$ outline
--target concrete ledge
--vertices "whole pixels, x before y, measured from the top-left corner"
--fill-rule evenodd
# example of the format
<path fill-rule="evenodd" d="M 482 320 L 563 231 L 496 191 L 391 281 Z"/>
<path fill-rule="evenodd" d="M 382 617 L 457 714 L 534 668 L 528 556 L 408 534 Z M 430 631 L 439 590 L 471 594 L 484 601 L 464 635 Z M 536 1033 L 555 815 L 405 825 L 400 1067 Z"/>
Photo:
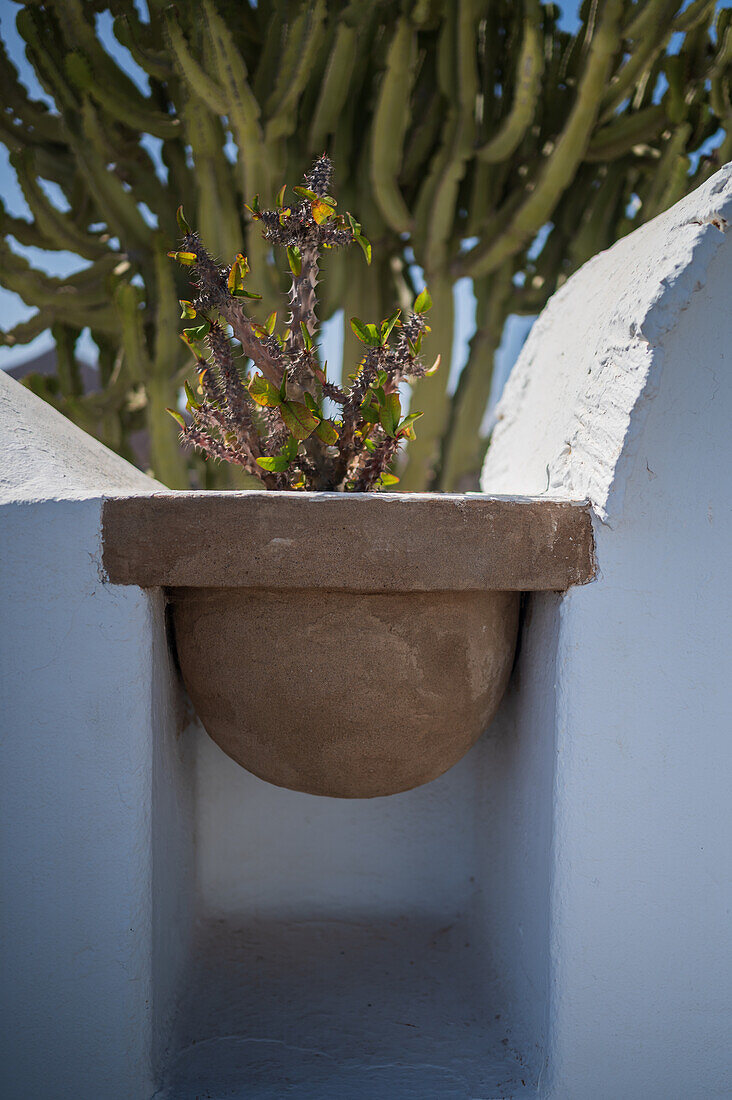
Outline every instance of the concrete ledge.
<path fill-rule="evenodd" d="M 103 564 L 110 582 L 137 586 L 315 588 L 361 591 L 563 590 L 594 578 L 594 557 L 591 515 L 585 504 L 544 499 L 428 494 L 330 494 L 250 492 L 173 492 L 107 499 L 103 508 Z"/>

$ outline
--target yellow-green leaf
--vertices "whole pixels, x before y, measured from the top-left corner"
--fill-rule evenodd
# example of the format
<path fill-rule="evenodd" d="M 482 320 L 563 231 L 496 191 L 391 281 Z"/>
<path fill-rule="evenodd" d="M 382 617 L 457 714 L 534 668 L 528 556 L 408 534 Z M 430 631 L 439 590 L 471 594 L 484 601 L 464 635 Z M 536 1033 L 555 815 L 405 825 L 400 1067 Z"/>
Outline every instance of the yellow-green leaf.
<path fill-rule="evenodd" d="M 313 340 L 305 322 L 301 320 L 300 325 L 304 343 L 306 350 L 310 351 L 313 347 Z"/>
<path fill-rule="evenodd" d="M 312 200 L 318 200 L 319 198 L 315 192 L 307 188 L 300 186 L 296 186 L 292 189 L 298 196 Z"/>
<path fill-rule="evenodd" d="M 398 392 L 386 394 L 383 403 L 380 407 L 380 421 L 384 430 L 389 437 L 394 439 L 401 414 L 401 406 Z"/>
<path fill-rule="evenodd" d="M 189 383 L 185 380 L 184 385 L 184 389 L 188 405 L 191 409 L 196 409 L 200 407 L 200 404 Z"/>
<path fill-rule="evenodd" d="M 296 246 L 287 246 L 287 255 L 290 268 L 295 277 L 299 277 L 301 273 L 302 262 L 301 261 L 301 254 L 299 248 Z"/>
<path fill-rule="evenodd" d="M 382 344 L 386 344 L 393 328 L 399 319 L 401 312 L 398 308 L 391 316 L 382 322 L 381 327 L 381 340 Z"/>
<path fill-rule="evenodd" d="M 168 257 L 175 260 L 184 266 L 193 266 L 197 261 L 196 253 L 179 251 L 172 251 L 167 253 Z"/>
<path fill-rule="evenodd" d="M 188 340 L 192 342 L 197 342 L 207 336 L 210 331 L 211 326 L 208 321 L 204 321 L 201 325 L 185 328 L 183 331 Z"/>
<path fill-rule="evenodd" d="M 414 307 L 414 313 L 419 314 L 429 310 L 432 306 L 432 300 L 427 288 L 425 287 L 415 300 Z"/>
<path fill-rule="evenodd" d="M 368 266 L 371 264 L 372 252 L 371 245 L 367 238 L 360 233 L 355 236 L 355 241 L 361 248 L 364 253 Z"/>
<path fill-rule="evenodd" d="M 376 347 L 381 345 L 381 335 L 375 324 L 368 324 L 355 317 L 350 319 L 351 327 L 354 333 L 362 343 L 368 346 Z"/>
<path fill-rule="evenodd" d="M 313 218 L 317 224 L 321 224 L 329 218 L 333 212 L 331 207 L 326 203 L 319 199 L 317 199 L 311 203 L 311 209 Z"/>
<path fill-rule="evenodd" d="M 249 392 L 253 400 L 259 405 L 263 407 L 279 407 L 281 403 L 281 398 L 278 389 L 261 375 L 254 375 L 248 386 Z"/>
<path fill-rule="evenodd" d="M 322 419 L 315 429 L 315 434 L 327 445 L 334 445 L 337 441 L 339 437 L 338 431 L 332 421 Z"/>
<path fill-rule="evenodd" d="M 304 403 L 295 401 L 288 401 L 281 405 L 281 414 L 286 425 L 296 439 L 303 440 L 307 438 L 317 426 L 319 422 L 318 418 L 312 413 Z"/>
<path fill-rule="evenodd" d="M 290 463 L 287 457 L 281 455 L 277 456 L 269 456 L 256 458 L 257 464 L 262 468 L 271 472 L 283 472 L 287 470 Z"/>

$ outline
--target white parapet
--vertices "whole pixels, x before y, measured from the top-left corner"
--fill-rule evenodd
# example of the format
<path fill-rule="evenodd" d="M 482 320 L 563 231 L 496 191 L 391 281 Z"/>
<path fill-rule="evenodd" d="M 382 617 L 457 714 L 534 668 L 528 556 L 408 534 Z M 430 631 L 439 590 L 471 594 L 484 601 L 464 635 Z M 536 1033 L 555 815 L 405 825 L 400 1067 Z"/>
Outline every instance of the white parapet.
<path fill-rule="evenodd" d="M 727 165 L 696 192 L 583 267 L 555 295 L 537 322 L 507 385 L 483 475 L 483 490 L 587 498 L 595 508 L 598 579 L 561 597 L 535 596 L 529 604 L 516 683 L 501 717 L 501 735 L 492 742 L 492 766 L 501 771 L 493 839 L 504 852 L 486 918 L 515 1006 L 546 1048 L 540 1095 L 560 1100 L 659 1100 L 728 1096 L 732 1090 L 729 1040 L 732 1015 L 730 781 L 732 777 L 730 548 L 732 540 L 732 165 Z"/>
<path fill-rule="evenodd" d="M 0 563 L 3 599 L 0 645 L 0 810 L 2 901 L 1 963 L 2 987 L 1 1091 L 6 1100 L 141 1100 L 152 1095 L 155 1059 L 160 1058 L 187 934 L 184 890 L 161 887 L 186 881 L 191 814 L 185 805 L 185 767 L 176 733 L 179 701 L 166 645 L 162 594 L 104 584 L 99 570 L 102 495 L 148 491 L 156 485 L 0 371 Z"/>

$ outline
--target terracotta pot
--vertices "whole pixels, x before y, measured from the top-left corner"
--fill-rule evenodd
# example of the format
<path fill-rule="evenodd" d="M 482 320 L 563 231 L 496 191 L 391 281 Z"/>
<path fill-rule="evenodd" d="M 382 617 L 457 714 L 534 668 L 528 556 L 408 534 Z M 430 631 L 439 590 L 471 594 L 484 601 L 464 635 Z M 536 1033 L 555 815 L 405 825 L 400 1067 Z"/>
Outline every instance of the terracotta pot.
<path fill-rule="evenodd" d="M 456 763 L 480 737 L 497 709 L 509 677 L 516 645 L 520 591 L 541 588 L 563 588 L 592 576 L 592 540 L 589 516 L 583 507 L 550 501 L 509 501 L 480 497 L 266 493 L 177 493 L 107 502 L 104 515 L 104 560 L 110 579 L 118 582 L 168 586 L 181 674 L 202 724 L 216 743 L 247 770 L 276 785 L 319 795 L 360 798 L 398 793 L 434 779 Z"/>
<path fill-rule="evenodd" d="M 519 597 L 515 592 L 418 592 L 385 594 L 319 590 L 177 589 L 171 591 L 177 649 L 184 681 L 199 718 L 212 739 L 241 766 L 270 783 L 314 794 L 353 798 L 391 794 L 429 782 L 457 762 L 481 735 L 493 716 L 507 684 L 516 644 Z"/>

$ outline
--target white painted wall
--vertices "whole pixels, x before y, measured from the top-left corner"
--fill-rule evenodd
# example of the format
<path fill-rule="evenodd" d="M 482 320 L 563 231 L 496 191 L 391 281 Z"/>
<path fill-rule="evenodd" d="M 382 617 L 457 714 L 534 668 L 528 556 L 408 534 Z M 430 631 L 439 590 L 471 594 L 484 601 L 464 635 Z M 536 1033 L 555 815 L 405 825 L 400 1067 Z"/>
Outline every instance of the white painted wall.
<path fill-rule="evenodd" d="M 148 491 L 151 483 L 0 373 L 0 556 L 4 597 L 0 655 L 3 1011 L 2 1088 L 9 1100 L 150 1100 L 169 1037 L 172 1012 L 184 975 L 195 975 L 169 1100 L 186 1100 L 224 1080 L 230 1096 L 282 1096 L 278 1071 L 302 1100 L 369 1094 L 470 1096 L 529 1095 L 538 1069 L 543 1100 L 699 1100 L 730 1094 L 729 819 L 729 584 L 732 376 L 730 371 L 732 254 L 724 219 L 732 220 L 732 167 L 692 197 L 585 266 L 549 303 L 512 374 L 483 478 L 487 491 L 590 498 L 597 514 L 598 580 L 565 595 L 541 594 L 529 599 L 515 677 L 490 734 L 449 774 L 419 791 L 360 803 L 318 799 L 272 788 L 243 772 L 187 721 L 167 648 L 161 595 L 102 583 L 98 539 L 104 493 Z M 198 953 L 190 946 L 195 908 L 208 929 Z"/>
<path fill-rule="evenodd" d="M 470 911 L 475 890 L 476 854 L 476 814 L 480 799 L 480 779 L 473 752 L 442 778 L 421 788 L 386 798 L 345 800 L 311 796 L 271 786 L 240 768 L 204 734 L 199 738 L 197 774 L 197 862 L 202 913 L 243 923 L 251 917 L 372 919 L 381 916 L 433 916 L 445 920 Z"/>
<path fill-rule="evenodd" d="M 136 1100 L 152 1094 L 154 1064 L 167 1040 L 171 1003 L 187 943 L 186 883 L 189 876 L 191 820 L 182 740 L 177 729 L 179 698 L 165 642 L 162 594 L 104 584 L 99 569 L 101 493 L 147 491 L 155 484 L 95 442 L 0 371 L 0 563 L 3 596 L 0 637 L 0 834 L 2 1018 L 0 1049 L 1 1092 L 5 1100 Z"/>
<path fill-rule="evenodd" d="M 522 914 L 510 900 L 492 911 L 510 986 L 523 995 L 549 975 L 548 1053 L 541 1094 L 559 1100 L 662 1100 L 728 1096 L 732 1090 L 730 1043 L 732 1008 L 730 779 L 732 766 L 729 624 L 732 612 L 728 574 L 732 541 L 732 308 L 732 234 L 732 166 L 728 166 L 697 193 L 585 266 L 551 301 L 514 369 L 482 481 L 485 490 L 589 496 L 596 509 L 599 579 L 553 603 L 551 597 L 534 598 L 523 641 L 525 653 L 554 655 L 553 694 L 541 661 L 521 659 L 518 692 L 503 712 L 496 752 L 511 759 L 509 799 L 520 798 L 528 777 L 513 737 L 554 759 L 550 897 L 544 953 L 522 938 Z M 532 869 L 521 855 L 537 809 L 527 800 L 514 818 L 514 859 L 486 865 L 486 882 L 508 866 L 507 894 L 529 891 Z"/>

